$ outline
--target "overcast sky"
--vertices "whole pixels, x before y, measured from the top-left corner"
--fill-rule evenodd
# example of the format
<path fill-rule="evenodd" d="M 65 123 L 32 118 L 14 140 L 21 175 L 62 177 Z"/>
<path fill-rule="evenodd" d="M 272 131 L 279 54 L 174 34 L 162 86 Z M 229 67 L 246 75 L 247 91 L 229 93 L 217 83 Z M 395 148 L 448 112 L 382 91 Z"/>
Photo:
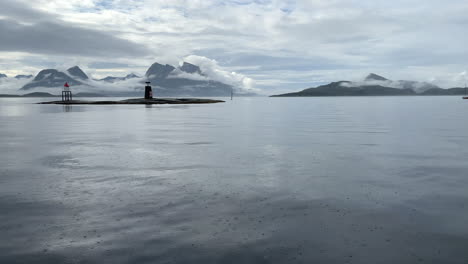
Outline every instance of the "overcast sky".
<path fill-rule="evenodd" d="M 10 75 L 35 73 L 44 68 L 62 68 L 78 65 L 95 78 L 111 75 L 123 76 L 130 72 L 142 75 L 153 62 L 176 64 L 185 59 L 202 63 L 208 61 L 227 72 L 235 72 L 247 80 L 248 85 L 271 93 L 302 89 L 337 80 L 360 80 L 371 71 L 391 79 L 406 79 L 432 82 L 445 88 L 463 85 L 464 72 L 468 69 L 468 0 L 436 0 L 318 0 L 276 1 L 258 0 L 254 1 L 176 0 L 38 0 L 31 1 L 0 0 L 0 72 Z"/>

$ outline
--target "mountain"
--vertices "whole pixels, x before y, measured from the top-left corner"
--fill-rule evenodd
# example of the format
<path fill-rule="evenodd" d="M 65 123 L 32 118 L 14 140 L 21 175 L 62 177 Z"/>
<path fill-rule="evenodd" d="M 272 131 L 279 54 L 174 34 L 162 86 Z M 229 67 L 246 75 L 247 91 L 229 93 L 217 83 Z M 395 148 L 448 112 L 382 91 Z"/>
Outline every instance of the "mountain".
<path fill-rule="evenodd" d="M 182 66 L 178 68 L 168 64 L 164 65 L 156 62 L 150 66 L 145 75 L 146 79 L 152 83 L 154 96 L 229 96 L 233 88 L 232 86 L 218 81 L 209 80 L 204 74 L 198 66 L 185 62 L 184 62 Z M 193 75 L 193 78 L 187 78 L 187 74 Z"/>
<path fill-rule="evenodd" d="M 40 71 L 33 80 L 23 86 L 20 90 L 29 90 L 38 87 L 44 87 L 48 88 L 53 87 L 62 87 L 66 81 L 70 86 L 82 85 L 83 83 L 79 81 L 74 79 L 65 73 L 54 69 L 46 69 Z"/>
<path fill-rule="evenodd" d="M 395 82 L 395 85 L 404 89 L 411 89 L 415 91 L 417 93 L 421 93 L 428 90 L 433 89 L 441 89 L 441 88 L 433 84 L 425 82 L 409 81 L 404 80 L 400 80 Z"/>
<path fill-rule="evenodd" d="M 99 81 L 103 81 L 113 83 L 117 81 L 123 81 L 129 79 L 136 78 L 140 78 L 140 77 L 132 73 L 133 74 L 129 74 L 124 77 L 118 77 L 108 76 L 102 79 L 99 79 Z"/>
<path fill-rule="evenodd" d="M 28 79 L 33 77 L 33 75 L 17 75 L 13 78 L 20 79 Z"/>
<path fill-rule="evenodd" d="M 456 88 L 443 89 L 441 88 L 435 88 L 429 89 L 421 93 L 421 95 L 465 95 L 467 92 L 465 88 L 456 87 Z"/>
<path fill-rule="evenodd" d="M 409 81 L 403 80 L 393 81 L 379 75 L 371 73 L 361 82 L 353 82 L 347 81 L 333 82 L 329 84 L 307 89 L 297 92 L 276 95 L 272 95 L 275 97 L 288 96 L 364 96 L 405 95 L 451 95 L 460 94 L 459 88 L 447 89 L 443 89 L 433 84 L 425 82 Z"/>
<path fill-rule="evenodd" d="M 73 77 L 75 77 L 82 80 L 86 80 L 89 79 L 87 75 L 77 66 L 75 66 L 68 69 L 67 68 L 67 72 Z"/>
<path fill-rule="evenodd" d="M 0 98 L 12 98 L 21 97 L 21 95 L 11 94 L 0 94 Z"/>
<path fill-rule="evenodd" d="M 316 87 L 317 88 L 309 88 L 299 92 L 289 93 L 277 95 L 273 95 L 273 97 L 284 97 L 307 96 L 371 96 L 394 95 L 413 95 L 416 93 L 410 89 L 400 89 L 381 86 L 380 85 L 352 86 L 352 82 L 346 81 L 340 81 L 338 82 L 333 82 L 329 84 Z"/>
<path fill-rule="evenodd" d="M 160 64 L 156 62 L 149 67 L 145 74 L 146 77 L 150 79 L 163 79 L 167 78 L 172 71 L 176 68 L 172 66 L 167 64 L 165 65 Z"/>
<path fill-rule="evenodd" d="M 13 78 L 20 79 L 26 79 L 31 78 L 34 76 L 30 75 L 17 75 Z M 0 78 L 6 78 L 9 77 L 5 74 L 0 73 Z"/>
<path fill-rule="evenodd" d="M 49 93 L 45 92 L 31 92 L 33 93 L 28 93 L 21 96 L 24 97 L 58 97 L 57 95 L 53 95 Z"/>
<path fill-rule="evenodd" d="M 412 81 L 404 80 L 393 81 L 386 78 L 382 76 L 372 73 L 370 73 L 364 80 L 365 83 L 376 84 L 395 88 L 406 89 L 411 89 L 417 93 L 421 93 L 427 90 L 431 89 L 435 89 L 439 88 L 439 87 L 433 84 L 425 82 Z"/>
<path fill-rule="evenodd" d="M 365 81 L 386 81 L 389 79 L 386 79 L 386 78 L 376 74 L 372 73 L 370 73 L 365 79 Z"/>
<path fill-rule="evenodd" d="M 195 73 L 202 75 L 201 69 L 197 66 L 193 64 L 185 62 L 183 62 L 183 64 L 180 68 L 181 71 L 192 74 Z"/>
<path fill-rule="evenodd" d="M 137 86 L 130 87 L 125 91 L 119 90 L 102 92 L 98 90 L 100 85 L 95 85 L 94 89 L 92 93 L 100 93 L 114 96 L 141 95 L 144 88 L 144 81 L 150 81 L 152 84 L 154 97 L 173 96 L 229 96 L 234 87 L 228 84 L 218 81 L 210 80 L 200 67 L 191 63 L 185 62 L 178 68 L 168 64 L 164 65 L 156 62 L 148 68 L 144 77 L 141 81 L 136 81 Z M 20 89 L 24 91 L 34 89 L 38 87 L 51 88 L 61 88 L 66 81 L 71 86 L 87 85 L 89 87 L 94 82 L 111 83 L 140 77 L 134 74 L 129 74 L 124 77 L 120 77 L 108 76 L 99 80 L 91 80 L 77 65 L 64 71 L 60 71 L 56 69 L 48 69 L 42 70 L 31 80 Z"/>

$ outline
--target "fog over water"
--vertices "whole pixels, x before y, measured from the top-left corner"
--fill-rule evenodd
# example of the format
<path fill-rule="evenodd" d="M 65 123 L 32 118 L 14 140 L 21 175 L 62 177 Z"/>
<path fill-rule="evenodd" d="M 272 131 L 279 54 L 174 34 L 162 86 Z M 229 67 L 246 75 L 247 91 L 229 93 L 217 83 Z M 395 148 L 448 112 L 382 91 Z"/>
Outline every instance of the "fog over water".
<path fill-rule="evenodd" d="M 0 98 L 0 263 L 468 263 L 468 102 L 456 97 L 239 98 L 220 104 L 198 105 L 76 105 L 70 106 L 33 104 L 45 98 Z"/>

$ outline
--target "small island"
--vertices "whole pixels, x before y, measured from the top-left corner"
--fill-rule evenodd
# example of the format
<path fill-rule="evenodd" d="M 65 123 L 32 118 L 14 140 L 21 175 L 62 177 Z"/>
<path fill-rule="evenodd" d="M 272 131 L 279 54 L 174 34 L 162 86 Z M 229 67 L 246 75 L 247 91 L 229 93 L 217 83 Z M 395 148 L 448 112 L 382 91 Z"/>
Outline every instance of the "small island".
<path fill-rule="evenodd" d="M 100 105 L 123 104 L 143 104 L 147 105 L 158 104 L 200 104 L 219 103 L 225 101 L 219 100 L 210 99 L 188 98 L 153 98 L 152 88 L 147 80 L 145 88 L 144 98 L 137 98 L 114 101 L 116 100 L 87 101 L 83 100 L 73 100 L 72 94 L 68 82 L 64 83 L 64 88 L 62 92 L 62 100 L 58 101 L 41 102 L 37 104 L 50 104 L 73 105 Z"/>
<path fill-rule="evenodd" d="M 123 104 L 202 104 L 219 103 L 226 102 L 222 100 L 210 99 L 188 98 L 154 98 L 150 99 L 140 98 L 136 98 L 132 99 L 128 99 L 116 101 L 109 100 L 101 101 L 89 101 L 81 100 L 55 101 L 41 102 L 37 104 L 52 104 L 73 105 L 100 105 Z"/>

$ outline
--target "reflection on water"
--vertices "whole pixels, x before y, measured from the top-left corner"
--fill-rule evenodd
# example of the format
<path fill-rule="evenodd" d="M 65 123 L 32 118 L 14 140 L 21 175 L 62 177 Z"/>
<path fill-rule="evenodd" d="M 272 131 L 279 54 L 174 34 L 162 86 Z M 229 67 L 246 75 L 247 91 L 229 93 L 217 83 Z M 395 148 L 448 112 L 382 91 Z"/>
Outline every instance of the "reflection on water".
<path fill-rule="evenodd" d="M 118 105 L 82 106 L 36 105 L 33 99 L 0 100 L 0 234 L 0 263 L 467 263 L 468 181 L 466 174 L 468 167 L 468 125 L 462 121 L 468 111 L 468 104 L 456 97 L 402 97 L 362 98 L 237 98 L 224 104 L 204 105 Z"/>
<path fill-rule="evenodd" d="M 70 112 L 74 109 L 72 109 L 72 105 L 65 105 L 67 104 L 61 106 L 63 106 L 63 111 L 66 112 Z"/>

